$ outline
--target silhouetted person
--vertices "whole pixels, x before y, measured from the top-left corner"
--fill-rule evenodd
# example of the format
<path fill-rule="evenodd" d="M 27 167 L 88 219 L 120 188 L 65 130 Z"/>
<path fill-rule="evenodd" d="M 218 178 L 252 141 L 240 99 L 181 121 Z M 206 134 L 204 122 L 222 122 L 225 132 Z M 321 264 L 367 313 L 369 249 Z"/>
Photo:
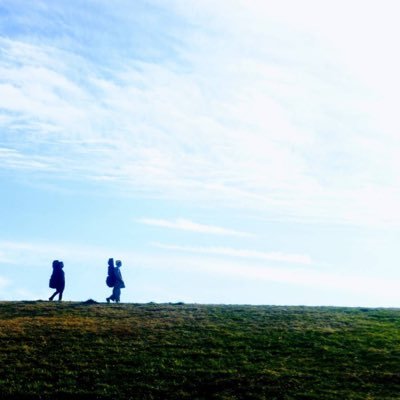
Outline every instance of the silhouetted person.
<path fill-rule="evenodd" d="M 116 261 L 116 266 L 114 269 L 114 273 L 115 283 L 113 287 L 113 291 L 111 296 L 106 299 L 109 304 L 110 300 L 114 301 L 118 303 L 120 302 L 120 299 L 121 289 L 126 287 L 125 286 L 124 281 L 123 281 L 120 269 L 123 263 L 119 260 Z M 109 261 L 109 266 L 110 264 L 110 260 L 112 260 L 111 258 Z"/>
<path fill-rule="evenodd" d="M 62 299 L 63 292 L 65 287 L 65 275 L 63 269 L 64 265 L 62 261 L 54 260 L 52 264 L 53 270 L 53 272 L 51 276 L 49 285 L 51 289 L 52 288 L 57 289 L 49 299 L 51 302 L 58 293 L 59 297 L 58 300 L 61 301 Z"/>

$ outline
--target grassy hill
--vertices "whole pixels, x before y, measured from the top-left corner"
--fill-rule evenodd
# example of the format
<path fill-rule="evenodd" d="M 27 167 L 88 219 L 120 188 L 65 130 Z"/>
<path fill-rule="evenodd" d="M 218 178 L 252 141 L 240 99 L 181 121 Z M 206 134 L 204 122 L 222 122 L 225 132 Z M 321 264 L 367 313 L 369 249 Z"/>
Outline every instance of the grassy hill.
<path fill-rule="evenodd" d="M 124 304 L 116 305 L 80 303 L 16 302 L 0 302 L 0 399 L 245 399 L 400 399 L 400 310 L 315 307 L 227 306 L 221 305 L 149 304 Z"/>

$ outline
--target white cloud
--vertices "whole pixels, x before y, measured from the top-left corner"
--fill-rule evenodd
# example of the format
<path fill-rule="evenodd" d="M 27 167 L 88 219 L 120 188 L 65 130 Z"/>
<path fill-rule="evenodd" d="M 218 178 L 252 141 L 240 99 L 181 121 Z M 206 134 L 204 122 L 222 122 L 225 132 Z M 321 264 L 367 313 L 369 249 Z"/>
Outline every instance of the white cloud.
<path fill-rule="evenodd" d="M 308 255 L 300 254 L 290 254 L 279 252 L 266 252 L 243 249 L 238 249 L 223 247 L 201 247 L 185 246 L 173 245 L 158 243 L 154 243 L 155 246 L 164 249 L 181 251 L 209 255 L 218 255 L 236 258 L 258 259 L 268 261 L 275 261 L 299 264 L 304 264 L 308 265 L 312 264 L 312 260 Z"/>
<path fill-rule="evenodd" d="M 156 219 L 148 218 L 142 218 L 137 220 L 139 222 L 146 225 L 154 226 L 173 229 L 188 231 L 206 234 L 218 235 L 231 236 L 246 237 L 253 236 L 252 234 L 235 230 L 225 228 L 217 226 L 197 223 L 187 219 L 179 218 L 175 220 Z"/>
<path fill-rule="evenodd" d="M 113 49 L 113 67 L 106 71 L 72 46 L 61 49 L 42 40 L 30 45 L 23 40 L 1 39 L 0 72 L 0 124 L 3 167 L 16 171 L 39 170 L 58 180 L 64 177 L 94 181 L 100 184 L 117 184 L 117 188 L 142 196 L 155 196 L 243 209 L 282 218 L 400 226 L 400 191 L 395 173 L 400 167 L 400 162 L 395 150 L 400 144 L 397 133 L 400 128 L 395 107 L 399 87 L 398 68 L 400 63 L 393 48 L 398 34 L 394 18 L 397 5 L 386 1 L 383 8 L 370 2 L 336 3 L 326 7 L 314 1 L 281 3 L 256 1 L 250 3 L 239 1 L 189 3 L 180 1 L 169 2 L 188 21 L 184 34 L 177 28 L 171 30 L 169 38 L 176 43 L 176 52 L 155 61 L 129 58 L 117 48 Z M 123 18 L 124 10 L 118 7 L 113 16 Z M 198 230 L 202 227 L 186 223 L 186 229 Z M 371 21 L 378 22 L 379 29 L 370 30 Z"/>
<path fill-rule="evenodd" d="M 49 157 L 33 156 L 29 156 L 18 151 L 13 149 L 3 148 L 0 147 L 0 160 L 1 164 L 4 169 L 21 170 L 36 171 L 45 170 L 49 171 L 54 170 L 54 166 L 55 162 Z"/>

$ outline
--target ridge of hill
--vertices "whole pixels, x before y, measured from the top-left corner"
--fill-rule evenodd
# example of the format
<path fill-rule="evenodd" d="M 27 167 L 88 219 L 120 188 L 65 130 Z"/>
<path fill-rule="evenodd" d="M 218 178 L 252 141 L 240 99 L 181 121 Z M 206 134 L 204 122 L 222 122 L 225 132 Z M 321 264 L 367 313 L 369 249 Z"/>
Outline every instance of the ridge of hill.
<path fill-rule="evenodd" d="M 174 304 L 101 304 L 91 301 L 82 303 L 68 302 L 0 302 L 0 399 L 13 399 L 311 399 L 400 399 L 400 309 L 274 306 Z"/>

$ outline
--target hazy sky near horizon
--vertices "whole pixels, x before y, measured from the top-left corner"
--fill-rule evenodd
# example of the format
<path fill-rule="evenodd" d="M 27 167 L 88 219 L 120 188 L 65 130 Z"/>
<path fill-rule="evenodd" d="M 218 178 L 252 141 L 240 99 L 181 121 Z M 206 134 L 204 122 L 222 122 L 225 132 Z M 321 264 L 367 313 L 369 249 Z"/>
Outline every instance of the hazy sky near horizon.
<path fill-rule="evenodd" d="M 66 280 L 65 300 L 104 300 L 110 291 L 105 284 L 108 257 L 120 258 L 127 288 L 122 292 L 122 301 L 383 306 L 400 306 L 400 256 L 398 250 L 400 219 L 400 124 L 397 111 L 400 93 L 400 56 L 398 50 L 400 4 L 396 1 L 340 0 L 331 3 L 314 0 L 251 1 L 115 0 L 36 1 L 0 0 L 0 300 L 45 299 L 52 293 L 48 286 L 52 259 L 64 260 Z"/>

